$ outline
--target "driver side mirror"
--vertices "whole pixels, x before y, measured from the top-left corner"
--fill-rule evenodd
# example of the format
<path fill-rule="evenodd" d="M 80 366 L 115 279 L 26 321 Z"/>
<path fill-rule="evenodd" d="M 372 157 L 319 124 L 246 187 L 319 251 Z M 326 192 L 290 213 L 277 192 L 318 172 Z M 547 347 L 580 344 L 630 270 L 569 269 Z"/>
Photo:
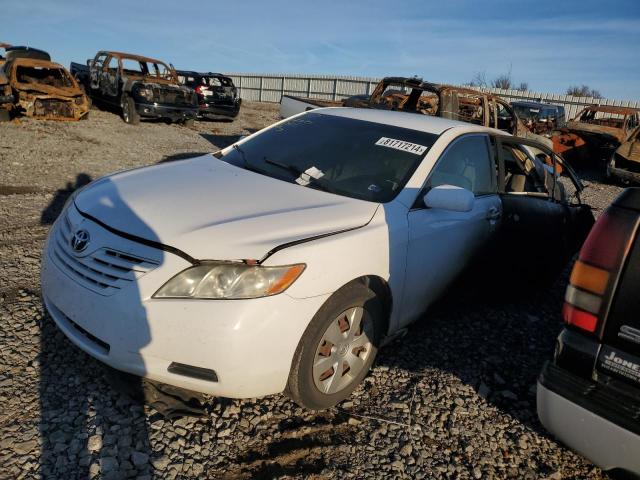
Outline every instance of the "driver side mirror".
<path fill-rule="evenodd" d="M 475 197 L 472 192 L 464 188 L 451 185 L 441 185 L 431 189 L 424 197 L 424 203 L 426 207 L 452 211 L 467 212 L 472 210 L 475 202 Z"/>

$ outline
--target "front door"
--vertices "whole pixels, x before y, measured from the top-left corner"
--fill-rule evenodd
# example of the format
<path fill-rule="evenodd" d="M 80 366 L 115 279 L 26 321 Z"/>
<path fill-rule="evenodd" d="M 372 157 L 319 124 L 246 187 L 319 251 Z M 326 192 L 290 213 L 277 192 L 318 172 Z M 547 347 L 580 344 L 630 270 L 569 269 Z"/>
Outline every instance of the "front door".
<path fill-rule="evenodd" d="M 500 223 L 501 207 L 496 185 L 496 167 L 489 150 L 488 136 L 484 134 L 472 134 L 460 137 L 452 143 L 442 155 L 430 175 L 414 207 L 408 214 L 408 225 L 409 231 L 405 285 L 402 301 L 403 324 L 414 320 L 437 299 L 488 240 Z M 452 185 L 464 188 L 475 194 L 474 208 L 466 213 L 425 207 L 422 197 L 428 190 L 439 185 Z"/>

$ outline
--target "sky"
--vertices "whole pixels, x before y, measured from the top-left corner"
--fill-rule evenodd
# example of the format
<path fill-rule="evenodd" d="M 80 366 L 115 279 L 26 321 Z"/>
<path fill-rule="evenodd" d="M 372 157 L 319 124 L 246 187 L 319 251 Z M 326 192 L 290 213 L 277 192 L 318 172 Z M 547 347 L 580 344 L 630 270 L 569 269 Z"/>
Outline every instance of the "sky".
<path fill-rule="evenodd" d="M 271 73 L 332 74 L 376 77 L 417 75 L 432 82 L 458 84 L 469 83 L 478 72 L 489 80 L 510 71 L 514 83 L 527 82 L 531 91 L 565 93 L 568 86 L 585 84 L 600 91 L 604 97 L 626 100 L 640 100 L 640 0 L 539 0 L 534 2 L 501 0 L 400 0 L 244 1 L 112 0 L 108 1 L 66 0 L 0 0 L 3 21 L 0 30 L 0 42 L 31 46 L 48 50 L 54 60 L 67 66 L 72 61 L 84 62 L 99 50 L 116 50 L 156 57 L 181 69 L 235 73 Z"/>

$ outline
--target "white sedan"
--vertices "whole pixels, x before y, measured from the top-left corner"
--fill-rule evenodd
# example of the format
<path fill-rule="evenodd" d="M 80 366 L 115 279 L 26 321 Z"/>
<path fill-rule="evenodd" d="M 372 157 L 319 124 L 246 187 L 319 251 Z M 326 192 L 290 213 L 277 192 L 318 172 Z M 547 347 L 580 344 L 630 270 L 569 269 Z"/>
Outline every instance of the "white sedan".
<path fill-rule="evenodd" d="M 489 245 L 516 246 L 542 269 L 537 255 L 554 265 L 576 249 L 584 237 L 576 222 L 588 230 L 590 211 L 578 201 L 570 202 L 553 169 L 540 162 L 545 155 L 551 166 L 560 161 L 545 147 L 486 128 L 433 117 L 378 110 L 328 108 L 304 113 L 273 125 L 211 155 L 122 172 L 95 181 L 72 197 L 50 232 L 43 257 L 42 288 L 45 305 L 61 331 L 81 349 L 114 368 L 174 386 L 224 397 L 256 397 L 285 391 L 295 402 L 312 409 L 324 409 L 346 398 L 365 377 L 381 343 L 419 317 L 439 297 L 468 263 Z M 546 241 L 556 242 L 553 249 L 543 249 Z M 579 193 L 579 181 L 570 176 Z"/>

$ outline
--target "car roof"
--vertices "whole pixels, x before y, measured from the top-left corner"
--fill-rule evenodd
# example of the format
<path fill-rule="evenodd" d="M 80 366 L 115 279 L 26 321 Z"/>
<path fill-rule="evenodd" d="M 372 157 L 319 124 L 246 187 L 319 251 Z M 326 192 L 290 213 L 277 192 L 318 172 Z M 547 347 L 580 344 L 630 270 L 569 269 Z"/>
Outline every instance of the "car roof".
<path fill-rule="evenodd" d="M 502 131 L 482 126 L 454 120 L 414 113 L 393 111 L 378 109 L 371 109 L 340 107 L 330 107 L 310 110 L 310 112 L 343 117 L 358 120 L 390 125 L 439 135 L 445 131 L 454 128 L 465 129 L 471 132 L 482 132 L 504 134 Z"/>

